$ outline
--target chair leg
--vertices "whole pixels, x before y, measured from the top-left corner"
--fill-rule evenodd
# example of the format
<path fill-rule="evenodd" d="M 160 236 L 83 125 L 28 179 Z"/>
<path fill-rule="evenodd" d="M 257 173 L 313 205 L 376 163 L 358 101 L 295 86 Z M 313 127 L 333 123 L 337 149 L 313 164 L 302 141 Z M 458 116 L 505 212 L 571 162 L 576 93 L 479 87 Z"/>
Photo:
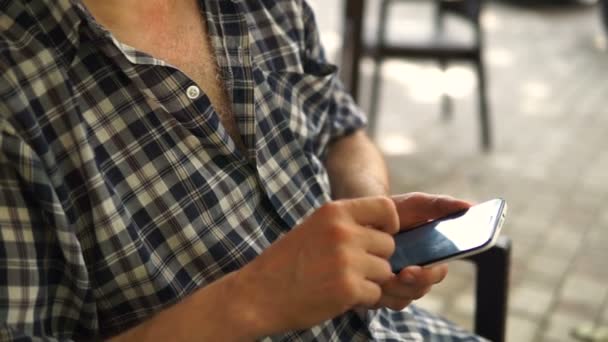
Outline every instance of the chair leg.
<path fill-rule="evenodd" d="M 368 112 L 368 133 L 371 138 L 375 137 L 378 113 L 378 100 L 379 100 L 381 84 L 382 63 L 379 59 L 374 59 L 374 63 L 371 88 L 370 101 Z"/>
<path fill-rule="evenodd" d="M 482 149 L 487 152 L 491 149 L 492 145 L 491 126 L 488 102 L 488 97 L 485 70 L 481 57 L 479 57 L 475 63 L 476 65 L 478 80 L 478 84 L 479 94 L 478 94 L 480 122 L 481 140 Z"/>
<path fill-rule="evenodd" d="M 453 104 L 452 99 L 444 90 L 441 95 L 441 111 L 442 117 L 446 120 L 451 119 L 453 116 Z M 441 70 L 444 76 L 447 69 L 447 61 L 445 60 L 440 60 L 439 63 L 440 70 Z"/>
<path fill-rule="evenodd" d="M 495 246 L 485 252 L 466 258 L 475 264 L 477 269 L 475 323 L 474 332 L 494 342 L 501 342 L 505 341 L 510 271 L 511 247 L 511 240 L 506 237 L 500 237 Z"/>
<path fill-rule="evenodd" d="M 606 35 L 608 35 L 608 1 L 606 0 L 602 0 L 600 1 L 601 9 L 601 17 L 603 25 L 605 32 Z"/>
<path fill-rule="evenodd" d="M 375 137 L 378 112 L 378 102 L 380 94 L 382 63 L 382 56 L 378 55 L 385 41 L 386 27 L 388 20 L 388 10 L 392 0 L 381 0 L 378 21 L 378 26 L 376 34 L 376 42 L 377 47 L 373 59 L 374 64 L 373 71 L 371 89 L 369 110 L 368 111 L 368 133 L 371 138 Z"/>
<path fill-rule="evenodd" d="M 362 39 L 363 20 L 365 0 L 349 0 L 344 5 L 343 42 L 342 59 L 341 64 L 340 77 L 344 83 L 356 103 L 359 99 L 358 88 L 359 90 L 360 63 L 364 50 Z"/>
<path fill-rule="evenodd" d="M 434 33 L 438 38 L 444 34 L 445 26 L 444 22 L 446 13 L 442 4 L 442 0 L 434 0 Z M 444 92 L 442 92 L 440 102 L 441 110 L 441 114 L 444 120 L 452 119 L 453 114 L 453 105 L 452 100 L 450 96 Z M 445 59 L 439 59 L 439 67 L 444 76 L 447 69 L 448 61 Z"/>

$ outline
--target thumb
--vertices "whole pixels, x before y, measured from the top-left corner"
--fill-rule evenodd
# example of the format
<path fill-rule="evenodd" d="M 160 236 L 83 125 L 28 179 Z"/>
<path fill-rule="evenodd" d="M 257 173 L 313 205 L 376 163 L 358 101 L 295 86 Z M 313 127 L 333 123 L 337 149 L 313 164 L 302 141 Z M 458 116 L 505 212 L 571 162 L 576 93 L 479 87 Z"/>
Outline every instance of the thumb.
<path fill-rule="evenodd" d="M 395 204 L 399 218 L 401 229 L 406 228 L 427 222 L 427 221 L 448 215 L 455 212 L 469 208 L 472 205 L 469 202 L 444 195 L 436 195 L 418 192 L 399 195 L 391 196 Z"/>

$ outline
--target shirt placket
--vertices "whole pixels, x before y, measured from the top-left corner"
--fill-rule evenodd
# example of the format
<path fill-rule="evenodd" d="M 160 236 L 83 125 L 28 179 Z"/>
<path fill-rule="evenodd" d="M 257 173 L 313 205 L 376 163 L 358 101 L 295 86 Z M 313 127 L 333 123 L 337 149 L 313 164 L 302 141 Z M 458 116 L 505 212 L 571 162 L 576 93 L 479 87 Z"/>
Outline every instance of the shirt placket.
<path fill-rule="evenodd" d="M 236 159 L 245 159 L 223 125 L 218 114 L 213 107 L 209 98 L 194 81 L 178 68 L 162 60 L 138 50 L 117 40 L 110 32 L 100 27 L 82 6 L 91 24 L 93 36 L 102 37 L 112 44 L 103 44 L 99 47 L 106 52 L 119 66 L 145 96 L 170 113 L 180 122 L 188 122 L 188 126 L 192 127 L 191 123 L 196 122 L 195 135 L 205 140 L 206 146 L 212 145 L 216 147 L 218 152 L 225 155 L 231 155 Z M 249 60 L 247 51 L 243 52 L 238 43 L 232 43 L 235 39 L 228 39 L 226 49 L 222 48 L 221 36 L 218 36 L 215 26 L 210 24 L 215 30 L 209 32 L 223 77 L 229 94 L 232 98 L 232 90 L 236 85 L 246 90 L 242 85 L 250 85 L 250 81 L 238 79 L 243 75 L 248 75 L 252 73 L 241 71 L 246 67 L 240 65 L 239 60 Z M 236 116 L 237 121 L 241 127 L 241 122 L 247 123 L 244 128 L 239 127 L 241 131 L 250 130 L 254 122 L 241 119 L 249 116 L 245 114 Z M 207 11 L 208 6 L 204 6 L 207 17 L 212 18 L 220 15 L 221 11 Z M 233 32 L 236 28 L 232 26 L 219 32 Z M 230 23 L 239 27 L 240 22 Z M 240 39 L 247 41 L 247 34 Z"/>
<path fill-rule="evenodd" d="M 247 149 L 245 157 L 251 165 L 255 165 L 256 159 L 255 127 L 254 84 L 252 73 L 252 64 L 250 52 L 250 40 L 247 22 L 237 1 L 215 0 L 204 0 L 203 5 L 208 25 L 208 29 L 217 62 L 228 94 L 230 98 L 232 112 L 238 127 L 241 138 Z"/>

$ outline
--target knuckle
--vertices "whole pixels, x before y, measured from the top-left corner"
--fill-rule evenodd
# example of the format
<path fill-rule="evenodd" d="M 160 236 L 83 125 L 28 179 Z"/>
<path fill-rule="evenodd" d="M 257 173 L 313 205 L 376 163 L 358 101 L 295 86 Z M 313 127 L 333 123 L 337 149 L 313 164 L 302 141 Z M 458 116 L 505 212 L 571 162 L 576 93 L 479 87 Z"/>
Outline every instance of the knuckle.
<path fill-rule="evenodd" d="M 391 268 L 390 264 L 387 260 L 383 260 L 379 267 L 381 272 L 382 273 L 384 278 L 382 281 L 385 282 L 391 279 L 394 275 Z"/>
<path fill-rule="evenodd" d="M 376 304 L 382 297 L 382 290 L 380 286 L 376 285 L 375 285 L 371 287 L 370 288 L 371 293 L 372 292 L 370 296 L 370 302 L 369 304 L 370 306 Z"/>
<path fill-rule="evenodd" d="M 380 196 L 379 195 L 378 200 L 382 206 L 392 210 L 396 210 L 396 206 L 393 200 L 388 196 Z"/>
<path fill-rule="evenodd" d="M 430 269 L 428 274 L 426 274 L 425 281 L 426 283 L 430 285 L 439 283 L 445 279 L 447 275 L 448 271 L 448 267 L 444 264 L 445 265 L 438 265 L 434 266 Z"/>
<path fill-rule="evenodd" d="M 340 280 L 340 287 L 344 295 L 349 299 L 349 303 L 354 303 L 359 295 L 360 290 L 359 289 L 359 282 L 357 278 L 353 275 L 347 272 L 345 272 Z"/>
<path fill-rule="evenodd" d="M 391 197 L 387 196 L 378 196 L 374 198 L 374 199 L 380 207 L 384 209 L 385 210 L 392 212 L 396 215 L 397 209 L 396 205 L 394 201 Z"/>
<path fill-rule="evenodd" d="M 451 211 L 451 207 L 449 206 L 449 202 L 454 199 L 453 198 L 449 196 L 445 195 L 433 195 L 432 202 L 433 209 L 437 212 L 441 213 L 445 213 Z"/>
<path fill-rule="evenodd" d="M 343 203 L 339 201 L 334 201 L 323 204 L 318 210 L 318 213 L 324 217 L 330 218 L 334 218 L 339 216 L 342 212 L 344 210 L 343 205 Z"/>
<path fill-rule="evenodd" d="M 380 200 L 381 200 L 383 205 L 390 209 L 397 209 L 397 206 L 395 205 L 395 201 L 393 201 L 393 199 L 388 196 L 380 196 Z"/>
<path fill-rule="evenodd" d="M 386 228 L 387 232 L 393 234 L 397 232 L 399 228 L 399 219 L 398 210 L 395 201 L 390 197 L 386 196 L 382 196 L 378 198 L 378 199 L 382 207 L 389 213 L 390 217 L 390 223 Z"/>
<path fill-rule="evenodd" d="M 390 235 L 386 235 L 385 240 L 386 240 L 385 245 L 386 243 L 387 253 L 388 253 L 387 257 L 389 257 L 393 255 L 395 251 L 396 247 L 395 239 L 391 236 Z"/>
<path fill-rule="evenodd" d="M 328 293 L 331 298 L 333 298 L 341 311 L 345 311 L 349 309 L 356 304 L 357 295 L 358 295 L 355 282 L 351 278 L 346 272 L 340 272 L 339 276 L 330 288 Z"/>
<path fill-rule="evenodd" d="M 441 197 L 439 196 L 433 196 L 430 202 L 432 207 L 435 211 L 439 211 L 443 208 L 442 207 L 443 202 Z"/>
<path fill-rule="evenodd" d="M 382 299 L 382 291 L 381 287 L 377 284 L 373 283 L 369 283 L 360 290 L 360 298 L 359 302 L 367 307 L 372 307 L 378 304 Z"/>
<path fill-rule="evenodd" d="M 337 248 L 334 253 L 333 256 L 333 263 L 336 270 L 344 272 L 349 270 L 351 266 L 352 262 L 352 258 L 350 253 L 344 248 Z"/>
<path fill-rule="evenodd" d="M 348 225 L 339 223 L 335 223 L 330 226 L 329 231 L 329 235 L 332 240 L 337 245 L 346 244 L 352 241 L 353 235 L 352 228 Z"/>

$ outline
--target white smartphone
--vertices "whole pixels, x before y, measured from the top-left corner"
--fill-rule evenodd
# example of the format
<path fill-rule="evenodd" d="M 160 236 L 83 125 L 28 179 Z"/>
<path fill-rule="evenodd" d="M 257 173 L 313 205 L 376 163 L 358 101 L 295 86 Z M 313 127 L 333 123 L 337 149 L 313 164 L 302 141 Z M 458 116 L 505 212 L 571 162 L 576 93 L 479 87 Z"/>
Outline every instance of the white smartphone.
<path fill-rule="evenodd" d="M 488 249 L 495 244 L 506 216 L 507 205 L 504 199 L 494 199 L 473 206 L 468 209 L 425 223 L 421 225 L 399 233 L 394 236 L 396 246 L 394 254 L 389 259 L 393 273 L 397 273 L 402 269 L 410 265 L 429 266 L 479 253 Z"/>

